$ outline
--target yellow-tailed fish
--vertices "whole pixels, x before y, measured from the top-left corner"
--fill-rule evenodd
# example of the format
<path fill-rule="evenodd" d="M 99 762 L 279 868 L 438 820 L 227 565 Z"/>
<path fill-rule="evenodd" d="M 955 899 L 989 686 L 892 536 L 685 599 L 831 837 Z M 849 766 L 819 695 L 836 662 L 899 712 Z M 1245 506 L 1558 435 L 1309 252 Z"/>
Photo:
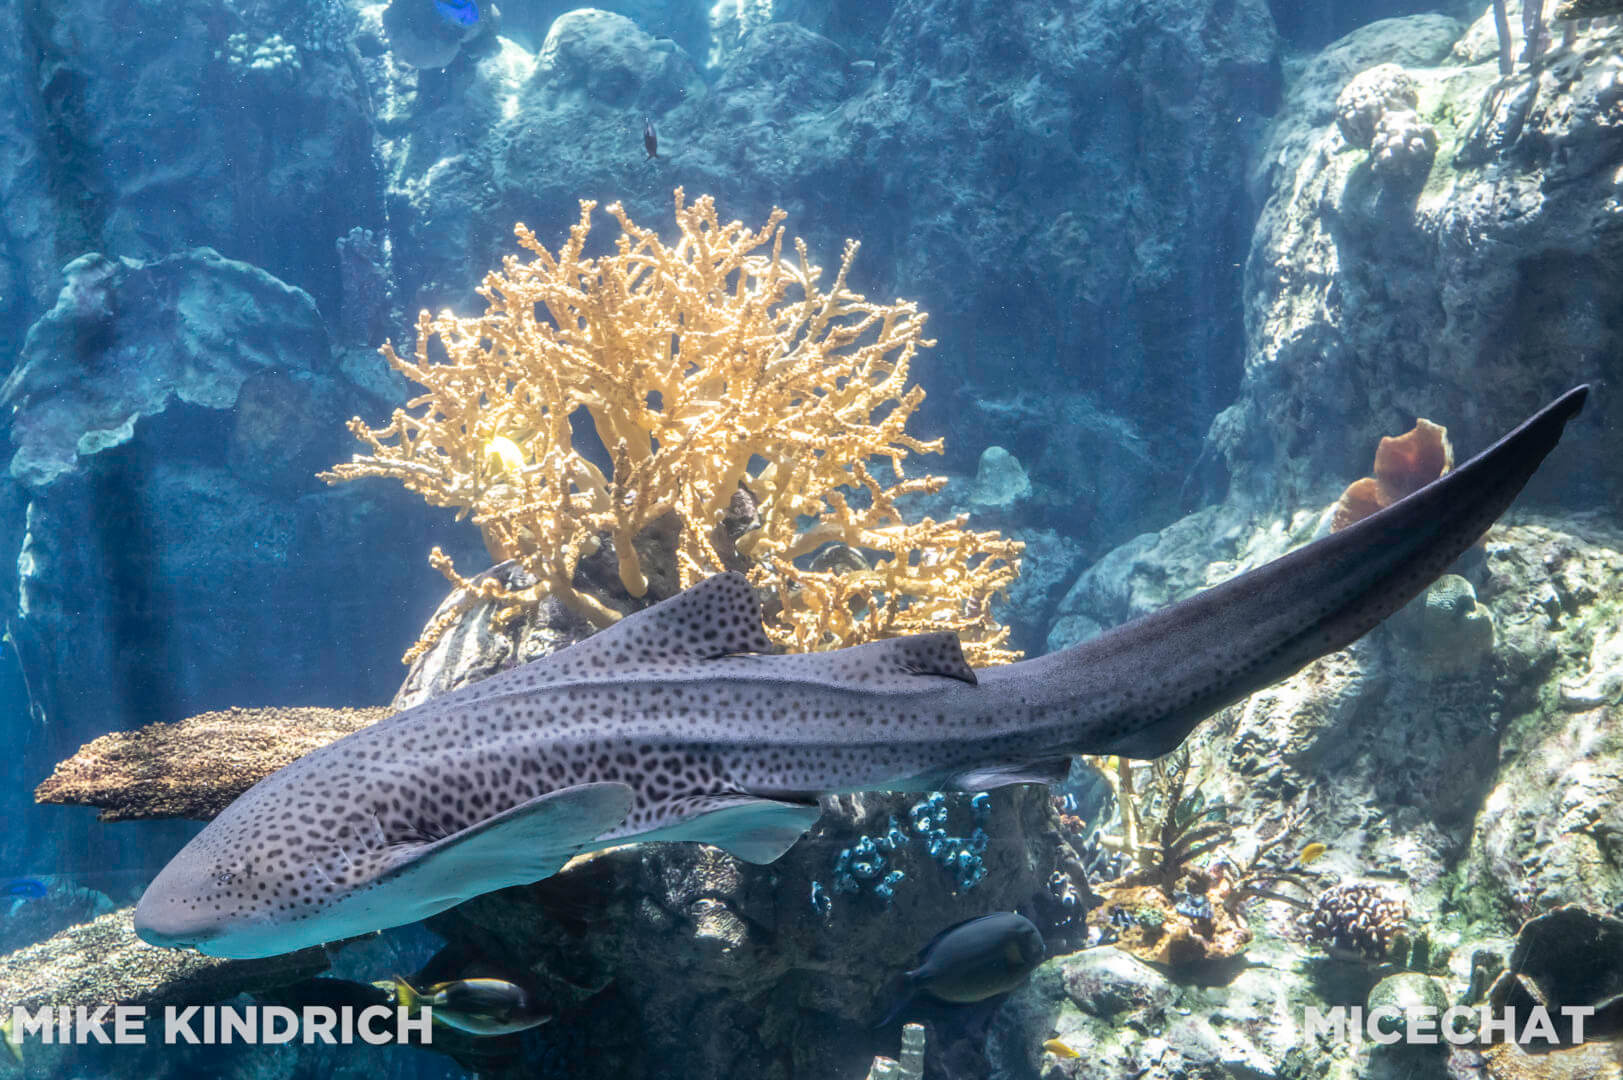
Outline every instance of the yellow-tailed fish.
<path fill-rule="evenodd" d="M 1299 862 L 1303 865 L 1309 865 L 1323 856 L 1328 850 L 1327 844 L 1319 842 L 1313 842 L 1304 846 L 1299 855 Z"/>
<path fill-rule="evenodd" d="M 419 989 L 400 976 L 395 976 L 390 984 L 374 984 L 391 990 L 396 1004 L 408 1010 L 430 1007 L 434 1022 L 475 1036 L 493 1036 L 509 1034 L 535 1027 L 553 1018 L 553 1011 L 537 1002 L 527 990 L 506 980 L 493 978 L 475 978 L 446 981 Z"/>
<path fill-rule="evenodd" d="M 1073 1059 L 1081 1057 L 1080 1053 L 1065 1042 L 1057 1038 L 1051 1038 L 1043 1043 L 1043 1049 L 1061 1059 Z"/>
<path fill-rule="evenodd" d="M 0 1020 L 0 1041 L 3 1041 L 13 1057 L 19 1065 L 23 1063 L 22 1042 L 22 1037 L 13 1029 L 12 1018 L 8 1016 Z"/>
<path fill-rule="evenodd" d="M 507 436 L 498 435 L 491 438 L 486 444 L 483 452 L 486 459 L 495 458 L 500 466 L 509 473 L 517 473 L 525 466 L 525 459 L 521 448 Z"/>

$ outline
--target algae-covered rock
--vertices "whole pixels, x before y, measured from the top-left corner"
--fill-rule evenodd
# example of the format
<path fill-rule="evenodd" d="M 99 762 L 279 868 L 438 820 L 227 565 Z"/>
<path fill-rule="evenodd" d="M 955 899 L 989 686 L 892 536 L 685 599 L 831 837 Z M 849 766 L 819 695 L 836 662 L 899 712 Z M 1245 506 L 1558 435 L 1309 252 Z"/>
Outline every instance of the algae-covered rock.
<path fill-rule="evenodd" d="M 1361 72 L 1346 85 L 1336 99 L 1335 119 L 1338 130 L 1350 146 L 1368 150 L 1378 132 L 1383 116 L 1394 110 L 1413 110 L 1419 102 L 1414 80 L 1399 65 L 1388 63 L 1378 65 Z"/>
<path fill-rule="evenodd" d="M 1295 1074 L 1305 1050 L 1300 1022 L 1304 1007 L 1324 1004 L 1314 991 L 1315 977 L 1299 949 L 1285 942 L 1259 942 L 1247 955 L 1249 963 L 1226 978 L 1205 985 L 1170 979 L 1156 968 L 1108 946 L 1056 957 L 1043 964 L 1025 987 L 1015 992 L 994 1016 L 987 1038 L 991 1080 L 1067 1080 L 1072 1077 L 1195 1076 L 1235 1080 L 1300 1075 L 1352 1076 L 1350 1071 Z M 1043 1043 L 1053 1037 L 1084 1055 L 1070 1060 L 1045 1051 Z M 1313 1067 L 1331 1064 L 1328 1052 Z"/>
<path fill-rule="evenodd" d="M 133 908 L 122 908 L 0 958 L 0 1014 L 9 1017 L 14 1006 L 36 1009 L 42 1006 L 96 1006 L 115 1003 L 154 1005 L 203 1003 L 290 984 L 328 969 L 328 957 L 324 949 L 309 949 L 276 957 L 251 960 L 225 960 L 186 950 L 152 947 L 136 937 L 131 921 Z"/>
<path fill-rule="evenodd" d="M 1615 128 L 1616 60 L 1623 27 L 1596 25 L 1574 30 L 1574 40 L 1525 73 L 1500 80 L 1491 17 L 1485 4 L 1468 38 L 1484 34 L 1491 51 L 1453 56 L 1432 46 L 1460 38 L 1459 25 L 1435 17 L 1368 26 L 1309 62 L 1255 159 L 1260 215 L 1248 261 L 1246 370 L 1238 400 L 1211 429 L 1231 473 L 1230 501 L 1256 501 L 1273 508 L 1319 501 L 1332 476 L 1344 484 L 1349 456 L 1420 414 L 1446 424 L 1457 446 L 1479 448 L 1554 390 L 1599 376 L 1623 344 L 1613 311 L 1623 296 L 1623 232 L 1613 227 L 1618 147 Z M 1528 488 L 1532 498 L 1573 497 L 1604 504 L 1623 483 L 1616 423 L 1601 420 L 1563 447 L 1567 466 L 1547 471 Z M 1353 142 L 1380 126 L 1375 114 L 1390 118 L 1375 162 Z M 1349 95 L 1339 116 L 1324 103 L 1337 77 Z M 1353 94 L 1358 78 L 1394 86 L 1394 93 Z M 1398 199 L 1380 173 L 1406 179 Z M 1621 407 L 1613 401 L 1596 405 L 1605 418 Z M 1383 79 L 1382 62 L 1399 68 Z"/>
<path fill-rule="evenodd" d="M 66 281 L 53 308 L 31 327 L 15 368 L 0 388 L 0 399 L 11 411 L 10 438 L 17 448 L 10 461 L 10 475 L 33 487 L 46 487 L 76 467 L 79 459 L 131 440 L 137 420 L 163 411 L 175 400 L 216 409 L 231 409 L 248 377 L 268 370 L 306 370 L 327 352 L 326 332 L 312 297 L 260 269 L 203 247 L 146 263 L 93 253 L 81 256 L 63 269 Z M 290 444 L 333 445 L 332 433 L 319 429 L 322 412 L 284 413 L 282 437 Z M 311 423 L 305 431 L 288 425 Z"/>
<path fill-rule="evenodd" d="M 1623 919 L 1577 905 L 1564 905 L 1528 921 L 1519 931 L 1505 970 L 1496 977 L 1486 999 L 1497 1012 L 1512 1009 L 1525 1018 L 1534 1006 L 1544 1006 L 1553 1016 L 1566 1006 L 1592 1008 L 1584 1024 L 1588 1038 L 1623 1035 Z M 1572 1041 L 1558 1026 L 1557 1036 L 1563 1043 Z"/>
<path fill-rule="evenodd" d="M 254 783 L 306 753 L 378 721 L 392 712 L 390 708 L 340 709 L 293 708 L 233 709 L 202 714 L 176 723 L 158 723 L 130 732 L 114 732 L 96 739 L 59 765 L 35 791 L 36 802 L 94 806 L 100 808 L 99 820 L 109 822 L 143 818 L 180 817 L 209 820 Z"/>
<path fill-rule="evenodd" d="M 983 512 L 1005 513 L 1013 510 L 1032 494 L 1032 485 L 1025 469 L 1014 455 L 1001 446 L 990 446 L 981 454 L 969 498 L 972 507 Z"/>
<path fill-rule="evenodd" d="M 1614 676 L 1606 659 L 1619 617 L 1617 598 L 1623 594 L 1623 537 L 1586 526 L 1578 533 L 1531 525 L 1512 532 L 1516 543 L 1488 543 L 1491 590 L 1483 599 L 1493 610 L 1502 641 L 1497 653 L 1507 684 L 1517 690 L 1505 703 L 1505 725 L 1493 782 L 1477 812 L 1457 896 L 1470 915 L 1515 926 L 1525 914 L 1564 903 L 1581 903 L 1608 910 L 1623 900 L 1623 709 L 1612 701 L 1586 707 L 1573 689 L 1606 685 Z"/>
<path fill-rule="evenodd" d="M 1491 655 L 1495 640 L 1493 616 L 1489 609 L 1478 602 L 1475 590 L 1467 579 L 1457 574 L 1446 574 L 1391 619 L 1392 628 L 1402 642 L 1431 670 L 1452 674 L 1475 670 Z"/>
<path fill-rule="evenodd" d="M 1382 1030 L 1400 1035 L 1397 1041 L 1389 1044 L 1374 1043 L 1370 1052 L 1371 1066 L 1368 1074 L 1371 1080 L 1397 1080 L 1402 1077 L 1440 1074 L 1451 1045 L 1439 1035 L 1440 1018 L 1450 1003 L 1448 995 L 1436 979 L 1417 972 L 1401 972 L 1382 979 L 1370 992 L 1366 1005 L 1366 1016 L 1378 1008 L 1395 1010 L 1396 1018 L 1378 1023 Z M 1408 1039 L 1406 1023 L 1427 1011 L 1432 1018 L 1429 1031 L 1415 1030 L 1416 1039 Z M 1434 1041 L 1426 1042 L 1420 1040 L 1430 1037 Z"/>

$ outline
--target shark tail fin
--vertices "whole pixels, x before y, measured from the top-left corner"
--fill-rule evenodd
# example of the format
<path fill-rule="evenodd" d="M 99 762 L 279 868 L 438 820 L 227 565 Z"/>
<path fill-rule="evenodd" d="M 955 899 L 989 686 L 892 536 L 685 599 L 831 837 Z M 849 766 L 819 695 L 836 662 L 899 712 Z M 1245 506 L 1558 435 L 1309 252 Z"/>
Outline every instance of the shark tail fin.
<path fill-rule="evenodd" d="M 1559 441 L 1566 423 L 1582 409 L 1589 387 L 1580 386 L 1567 392 L 1465 464 L 1361 521 L 1183 601 L 1033 662 L 1049 702 L 1097 700 L 1102 689 L 1133 687 L 1073 751 L 1154 759 L 1176 748 L 1198 722 L 1218 710 L 1294 673 L 1311 661 L 1350 644 L 1429 586 L 1500 517 Z"/>

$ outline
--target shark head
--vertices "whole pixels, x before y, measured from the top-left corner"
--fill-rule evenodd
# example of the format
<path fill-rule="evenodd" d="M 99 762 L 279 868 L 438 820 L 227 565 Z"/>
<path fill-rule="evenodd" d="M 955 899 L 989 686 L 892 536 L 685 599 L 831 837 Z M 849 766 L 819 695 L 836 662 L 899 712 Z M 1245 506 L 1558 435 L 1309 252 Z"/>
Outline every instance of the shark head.
<path fill-rule="evenodd" d="M 242 892 L 244 867 L 213 858 L 188 846 L 164 868 L 143 894 L 134 914 L 134 927 L 138 936 L 149 944 L 175 948 L 191 947 L 212 955 L 229 956 L 266 955 L 258 950 L 259 939 L 273 930 L 264 920 L 255 918 L 245 897 L 263 893 L 258 881 L 251 883 L 247 893 Z"/>
<path fill-rule="evenodd" d="M 391 850 L 357 843 L 345 848 L 327 841 L 319 831 L 283 814 L 265 815 L 263 801 L 252 790 L 195 837 L 171 860 L 147 888 L 134 911 L 134 930 L 147 943 L 170 947 L 191 947 L 209 955 L 239 958 L 273 955 L 377 929 L 378 902 L 370 899 L 392 860 Z M 427 916 L 403 910 L 399 923 Z"/>
<path fill-rule="evenodd" d="M 436 792 L 454 758 L 443 758 L 419 776 L 378 762 L 372 742 L 388 733 L 370 728 L 308 754 L 243 794 L 182 849 L 147 887 L 134 913 L 134 930 L 148 944 L 192 948 L 214 957 L 245 958 L 278 955 L 425 919 L 482 893 L 548 876 L 591 840 L 626 817 L 633 797 L 627 785 L 586 783 L 532 796 L 466 825 L 455 815 L 430 821 L 408 810 L 396 795 L 405 786 Z M 440 800 L 452 810 L 464 801 L 454 796 Z M 363 777 L 361 761 L 375 766 Z"/>

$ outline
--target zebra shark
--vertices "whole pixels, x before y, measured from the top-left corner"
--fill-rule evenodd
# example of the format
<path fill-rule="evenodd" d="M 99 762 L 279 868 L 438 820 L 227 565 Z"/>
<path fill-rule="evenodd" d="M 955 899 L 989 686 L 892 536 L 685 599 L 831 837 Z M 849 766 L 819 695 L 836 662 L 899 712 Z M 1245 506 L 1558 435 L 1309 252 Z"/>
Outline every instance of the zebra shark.
<path fill-rule="evenodd" d="M 143 940 L 224 957 L 269 956 L 420 920 L 486 892 L 551 876 L 577 854 L 629 842 L 688 841 L 714 844 L 749 862 L 768 864 L 789 849 L 819 818 L 818 796 L 857 791 L 979 790 L 1062 778 L 1074 754 L 1151 758 L 1174 750 L 1202 719 L 1357 639 L 1429 585 L 1506 510 L 1582 406 L 1588 387 L 1567 392 L 1471 461 L 1362 521 L 1189 598 L 1055 653 L 998 667 L 972 670 L 952 633 L 926 633 L 819 653 L 772 655 L 751 588 L 738 573 L 719 574 L 556 653 L 420 704 L 299 758 L 247 791 L 190 841 L 155 878 L 138 903 L 133 922 Z"/>

